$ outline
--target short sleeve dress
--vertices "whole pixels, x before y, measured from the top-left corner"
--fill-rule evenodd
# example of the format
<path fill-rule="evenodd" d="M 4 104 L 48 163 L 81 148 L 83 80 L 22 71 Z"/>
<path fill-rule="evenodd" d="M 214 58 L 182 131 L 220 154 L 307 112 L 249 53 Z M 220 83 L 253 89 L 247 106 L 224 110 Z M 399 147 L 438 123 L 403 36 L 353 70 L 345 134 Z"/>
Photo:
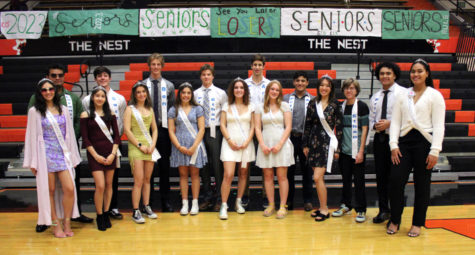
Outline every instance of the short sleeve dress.
<path fill-rule="evenodd" d="M 141 151 L 134 145 L 129 140 L 128 145 L 128 154 L 129 160 L 133 170 L 134 165 L 134 160 L 139 160 L 152 161 L 152 154 L 146 154 Z M 131 130 L 136 139 L 143 145 L 150 146 L 147 140 L 143 134 L 133 112 L 131 114 Z M 155 116 L 151 113 L 147 116 L 141 115 L 142 119 L 143 119 L 146 130 L 150 130 L 151 123 L 154 117 Z"/>
<path fill-rule="evenodd" d="M 227 103 L 223 105 L 222 111 L 226 112 L 227 129 L 230 137 L 237 145 L 241 145 L 249 136 L 252 114 L 255 110 L 254 106 L 251 102 L 248 106 L 248 111 L 240 115 L 236 118 L 233 112 L 230 108 Z M 221 161 L 242 162 L 251 162 L 255 160 L 255 149 L 254 144 L 251 139 L 251 141 L 245 149 L 236 151 L 232 150 L 228 143 L 226 139 L 223 138 L 220 157 Z"/>
<path fill-rule="evenodd" d="M 168 113 L 168 119 L 175 119 L 175 134 L 177 138 L 180 145 L 189 148 L 192 146 L 195 140 L 190 133 L 187 128 L 179 114 L 177 116 L 175 107 L 171 107 Z M 172 147 L 170 163 L 171 167 L 190 166 L 191 156 L 182 153 L 173 145 Z M 187 116 L 189 121 L 194 129 L 198 134 L 198 126 L 197 119 L 202 116 L 204 116 L 204 109 L 200 106 L 193 106 Z M 201 144 L 198 148 L 198 153 L 196 161 L 193 166 L 198 168 L 202 168 L 207 162 L 206 152 L 203 150 L 204 146 L 202 141 Z"/>
<path fill-rule="evenodd" d="M 95 119 L 91 118 L 81 118 L 80 121 L 81 131 L 81 135 L 83 139 L 82 147 L 85 148 L 92 146 L 97 153 L 105 158 L 111 154 L 114 144 L 120 144 L 120 137 L 116 117 L 112 115 L 111 120 L 107 121 L 102 117 L 101 117 L 104 122 L 109 130 L 112 130 L 111 134 L 112 136 L 113 142 L 112 144 L 102 131 Z M 87 150 L 87 155 L 89 167 L 91 171 L 104 170 L 110 170 L 116 168 L 115 159 L 111 165 L 105 165 L 101 163 L 96 161 L 92 155 Z"/>
<path fill-rule="evenodd" d="M 308 159 L 308 163 L 310 167 L 325 167 L 327 166 L 330 138 L 323 127 L 317 112 L 316 103 L 317 98 L 313 98 L 309 103 L 307 110 L 303 140 L 303 146 L 309 148 Z M 338 141 L 338 148 L 336 152 L 340 152 L 343 124 L 343 117 L 340 106 L 337 100 L 332 100 L 323 111 L 324 117 L 330 128 L 334 129 L 336 137 Z"/>
<path fill-rule="evenodd" d="M 281 140 L 284 130 L 284 112 L 291 112 L 288 103 L 282 102 L 280 110 L 275 113 L 270 112 L 265 113 L 261 105 L 256 112 L 256 114 L 261 114 L 262 130 L 263 139 L 266 146 L 271 147 L 275 145 Z M 275 154 L 271 152 L 266 156 L 259 145 L 256 159 L 256 165 L 261 168 L 286 167 L 295 164 L 293 155 L 294 151 L 293 145 L 289 139 L 284 144 L 279 152 Z"/>

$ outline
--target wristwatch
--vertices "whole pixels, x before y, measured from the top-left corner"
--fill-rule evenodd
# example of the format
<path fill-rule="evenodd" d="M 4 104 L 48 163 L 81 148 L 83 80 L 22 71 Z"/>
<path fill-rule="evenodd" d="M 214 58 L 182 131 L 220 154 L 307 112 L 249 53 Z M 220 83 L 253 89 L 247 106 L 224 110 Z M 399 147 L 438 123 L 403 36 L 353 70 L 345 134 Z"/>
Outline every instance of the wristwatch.
<path fill-rule="evenodd" d="M 137 146 L 140 150 L 140 147 L 143 145 L 139 142 Z"/>

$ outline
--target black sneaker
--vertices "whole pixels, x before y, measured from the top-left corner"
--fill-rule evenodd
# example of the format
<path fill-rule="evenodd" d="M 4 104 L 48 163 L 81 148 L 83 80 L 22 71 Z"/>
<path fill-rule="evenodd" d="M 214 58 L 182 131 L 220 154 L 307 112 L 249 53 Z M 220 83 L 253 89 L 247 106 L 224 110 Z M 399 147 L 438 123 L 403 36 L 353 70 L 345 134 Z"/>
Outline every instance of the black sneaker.
<path fill-rule="evenodd" d="M 123 219 L 123 215 L 120 213 L 118 209 L 115 208 L 113 209 L 108 212 L 110 217 L 117 220 L 121 220 Z"/>

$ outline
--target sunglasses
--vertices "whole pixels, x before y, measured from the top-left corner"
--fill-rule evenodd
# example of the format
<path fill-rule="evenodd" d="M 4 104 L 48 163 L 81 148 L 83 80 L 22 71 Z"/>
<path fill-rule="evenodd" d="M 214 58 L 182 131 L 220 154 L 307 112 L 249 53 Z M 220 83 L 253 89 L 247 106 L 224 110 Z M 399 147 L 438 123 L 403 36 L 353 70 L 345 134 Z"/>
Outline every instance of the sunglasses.
<path fill-rule="evenodd" d="M 58 74 L 52 73 L 48 76 L 51 76 L 53 78 L 60 78 L 64 77 L 64 73 Z"/>
<path fill-rule="evenodd" d="M 51 92 L 55 90 L 54 87 L 49 87 L 51 88 L 42 88 L 41 91 L 42 93 Z"/>

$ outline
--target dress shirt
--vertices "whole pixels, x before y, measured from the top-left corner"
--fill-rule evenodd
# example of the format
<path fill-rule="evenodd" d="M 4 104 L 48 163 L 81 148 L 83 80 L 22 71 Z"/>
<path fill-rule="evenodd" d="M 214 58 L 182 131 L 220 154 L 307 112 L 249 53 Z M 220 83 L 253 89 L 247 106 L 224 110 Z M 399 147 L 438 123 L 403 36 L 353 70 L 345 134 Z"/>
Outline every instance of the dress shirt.
<path fill-rule="evenodd" d="M 436 156 L 438 156 L 442 148 L 442 144 L 444 136 L 445 122 L 445 102 L 443 97 L 440 92 L 428 86 L 414 106 L 415 118 L 420 129 L 432 135 L 431 149 L 429 154 Z M 390 142 L 389 142 L 391 150 L 398 148 L 398 143 L 399 137 L 405 136 L 408 132 L 416 127 L 409 114 L 408 100 L 409 96 L 414 93 L 411 87 L 407 92 L 398 94 L 397 100 L 393 110 L 393 116 L 390 128 Z"/>
<path fill-rule="evenodd" d="M 225 91 L 219 88 L 212 84 L 208 89 L 211 89 L 208 93 L 210 101 L 210 114 L 212 110 L 211 107 L 211 98 L 215 98 L 216 100 L 215 106 L 216 120 L 216 126 L 219 127 L 220 123 L 220 117 L 223 105 L 226 103 L 228 99 Z M 199 98 L 203 98 L 205 93 L 204 90 L 206 89 L 202 84 L 202 86 L 194 91 L 194 97 L 197 103 L 200 103 Z M 209 126 L 209 120 L 206 120 L 206 128 L 210 127 Z"/>
<path fill-rule="evenodd" d="M 307 92 L 309 91 L 305 91 L 305 95 L 300 98 L 299 98 L 294 90 L 291 94 L 288 94 L 284 96 L 283 100 L 288 103 L 289 103 L 290 98 L 293 94 L 295 97 L 295 99 L 292 112 L 292 132 L 303 134 L 304 130 L 304 125 L 306 116 L 305 115 L 306 110 L 305 107 L 305 99 L 307 96 L 311 100 L 315 97 Z"/>
<path fill-rule="evenodd" d="M 264 91 L 270 81 L 264 77 L 263 78 L 260 83 L 256 83 L 252 80 L 252 76 L 246 79 L 245 80 L 245 81 L 249 87 L 250 97 L 250 102 L 254 104 L 254 106 L 258 107 L 263 104 L 264 100 L 264 92 L 262 88 L 262 85 L 264 85 Z"/>
<path fill-rule="evenodd" d="M 371 98 L 369 108 L 370 108 L 369 121 L 370 129 L 374 129 L 374 125 L 381 120 L 382 104 L 384 96 L 383 90 L 385 89 L 381 89 L 375 93 Z M 387 111 L 386 120 L 392 120 L 392 115 L 395 99 L 398 94 L 402 92 L 406 92 L 407 89 L 395 83 L 388 89 L 390 91 L 387 96 Z M 389 128 L 385 130 L 385 134 L 389 134 Z"/>
<path fill-rule="evenodd" d="M 158 82 L 157 86 L 158 86 L 158 104 L 159 109 L 154 109 L 157 114 L 158 114 L 157 121 L 158 119 L 157 125 L 158 127 L 162 127 L 161 105 L 161 83 L 162 79 L 164 80 L 167 88 L 167 112 L 173 105 L 174 107 L 175 95 L 175 88 L 173 83 L 169 81 L 162 77 L 158 78 L 160 79 L 156 79 Z M 150 97 L 152 101 L 152 107 L 153 105 L 154 93 L 155 93 L 153 84 L 151 81 Z M 150 81 L 155 80 L 150 75 L 149 78 L 144 80 L 143 79 L 143 83 L 147 84 L 147 80 L 151 79 L 150 80 Z M 165 118 L 167 117 L 166 115 Z"/>

